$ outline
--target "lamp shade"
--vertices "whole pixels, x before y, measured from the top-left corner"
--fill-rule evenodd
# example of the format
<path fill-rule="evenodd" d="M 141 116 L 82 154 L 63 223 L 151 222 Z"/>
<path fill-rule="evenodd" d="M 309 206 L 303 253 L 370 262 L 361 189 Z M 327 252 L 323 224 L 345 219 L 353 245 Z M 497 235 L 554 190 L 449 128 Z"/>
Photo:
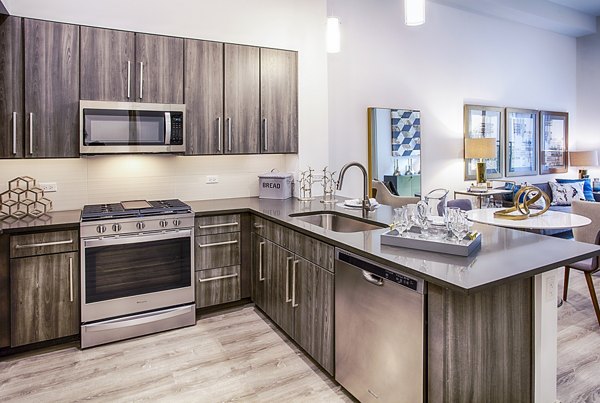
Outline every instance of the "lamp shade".
<path fill-rule="evenodd" d="M 598 155 L 596 150 L 591 151 L 573 151 L 569 152 L 570 165 L 572 166 L 581 167 L 598 166 Z"/>
<path fill-rule="evenodd" d="M 495 158 L 497 150 L 496 147 L 496 138 L 465 138 L 465 158 L 469 159 L 488 158 Z"/>

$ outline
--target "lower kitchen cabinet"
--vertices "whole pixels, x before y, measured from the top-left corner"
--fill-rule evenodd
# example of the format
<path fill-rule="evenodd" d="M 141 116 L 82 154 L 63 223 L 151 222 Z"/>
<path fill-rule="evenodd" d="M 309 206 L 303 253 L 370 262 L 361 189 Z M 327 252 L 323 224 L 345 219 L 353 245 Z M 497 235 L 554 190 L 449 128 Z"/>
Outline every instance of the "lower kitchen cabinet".
<path fill-rule="evenodd" d="M 11 347 L 64 337 L 78 334 L 80 326 L 79 275 L 79 260 L 77 252 L 64 253 L 11 259 L 10 270 L 11 298 Z"/>
<path fill-rule="evenodd" d="M 232 302 L 240 300 L 240 266 L 234 266 L 212 269 L 196 271 L 196 308 L 202 308 Z"/>

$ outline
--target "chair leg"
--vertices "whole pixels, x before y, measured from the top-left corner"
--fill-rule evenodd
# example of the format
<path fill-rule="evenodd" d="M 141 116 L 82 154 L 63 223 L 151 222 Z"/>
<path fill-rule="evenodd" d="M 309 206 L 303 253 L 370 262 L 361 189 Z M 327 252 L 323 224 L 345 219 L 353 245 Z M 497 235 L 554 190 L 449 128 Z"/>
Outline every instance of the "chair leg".
<path fill-rule="evenodd" d="M 586 280 L 589 290 L 592 301 L 595 311 L 598 323 L 600 326 L 600 309 L 598 301 L 594 287 L 593 281 L 591 273 L 587 272 L 585 272 L 585 276 Z"/>
<path fill-rule="evenodd" d="M 568 284 L 569 280 L 570 271 L 570 267 L 566 266 L 565 267 L 564 275 L 563 294 L 563 301 L 567 301 Z"/>

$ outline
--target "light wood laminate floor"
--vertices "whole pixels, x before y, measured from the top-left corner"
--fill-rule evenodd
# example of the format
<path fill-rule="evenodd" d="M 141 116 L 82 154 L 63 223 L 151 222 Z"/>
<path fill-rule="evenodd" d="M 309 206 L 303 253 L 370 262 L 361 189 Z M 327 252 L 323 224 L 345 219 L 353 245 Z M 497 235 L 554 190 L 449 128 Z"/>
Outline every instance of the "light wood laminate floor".
<path fill-rule="evenodd" d="M 600 402 L 600 327 L 596 319 L 589 292 L 583 274 L 575 270 L 571 270 L 569 285 L 568 298 L 558 310 L 558 399 L 564 403 L 583 403 Z M 594 274 L 593 279 L 597 294 L 600 294 L 600 274 Z M 562 296 L 563 284 L 560 280 L 559 287 L 559 292 Z M 563 273 L 561 269 L 561 278 Z"/>
<path fill-rule="evenodd" d="M 199 320 L 195 326 L 97 347 L 81 351 L 76 346 L 40 354 L 8 358 L 0 362 L 0 401 L 65 402 L 85 400 L 102 401 L 163 401 L 192 402 L 253 401 L 267 402 L 286 401 L 346 402 L 353 401 L 292 343 L 249 305 Z"/>

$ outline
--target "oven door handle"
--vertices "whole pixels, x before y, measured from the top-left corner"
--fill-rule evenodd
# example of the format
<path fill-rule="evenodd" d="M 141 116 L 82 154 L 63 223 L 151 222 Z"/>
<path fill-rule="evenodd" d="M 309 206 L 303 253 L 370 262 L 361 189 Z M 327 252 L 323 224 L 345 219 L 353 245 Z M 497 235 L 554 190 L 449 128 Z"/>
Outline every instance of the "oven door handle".
<path fill-rule="evenodd" d="M 155 233 L 140 234 L 129 236 L 109 237 L 105 237 L 94 239 L 85 239 L 83 242 L 85 248 L 90 248 L 114 245 L 131 244 L 164 240 L 168 239 L 187 238 L 192 238 L 192 230 L 179 230 L 179 231 Z"/>

